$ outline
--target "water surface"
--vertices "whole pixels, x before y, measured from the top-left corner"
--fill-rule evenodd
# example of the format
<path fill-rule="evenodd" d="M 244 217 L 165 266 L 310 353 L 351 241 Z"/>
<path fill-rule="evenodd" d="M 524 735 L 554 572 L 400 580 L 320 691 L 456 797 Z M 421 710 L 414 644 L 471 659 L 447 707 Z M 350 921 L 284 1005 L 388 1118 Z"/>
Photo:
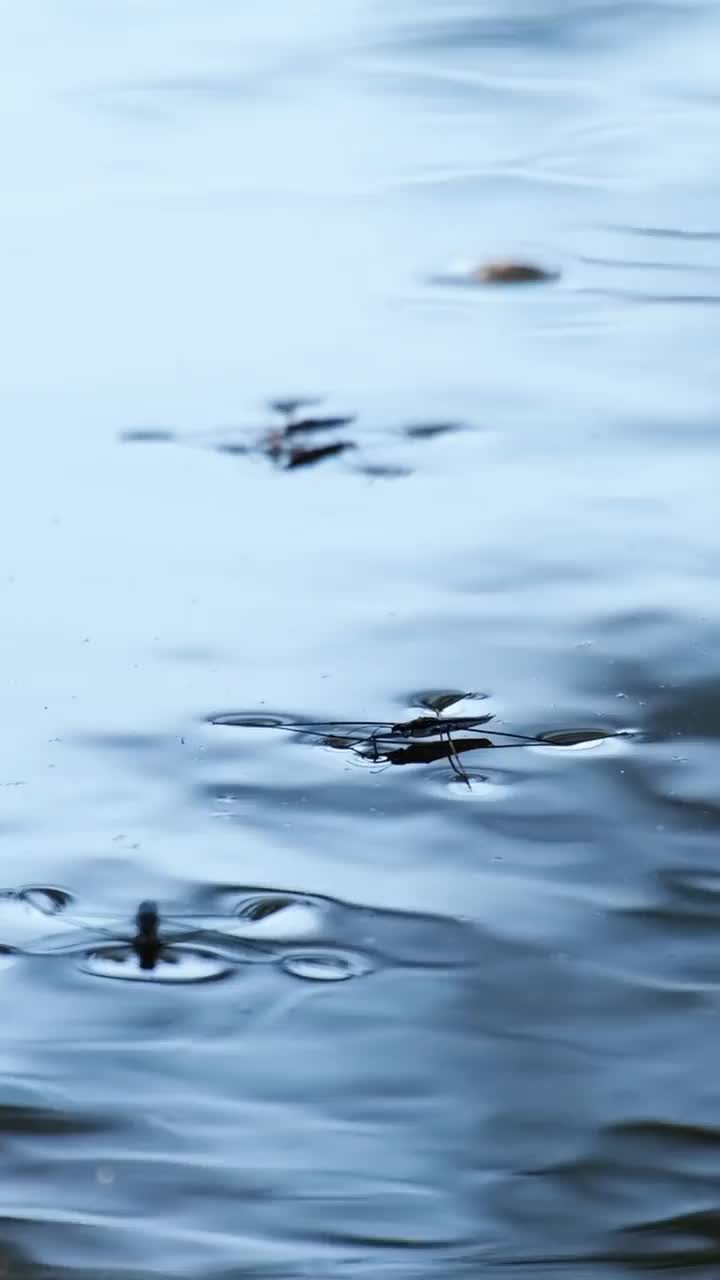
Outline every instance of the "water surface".
<path fill-rule="evenodd" d="M 4 725 L 0 778 L 3 888 L 59 887 L 72 899 L 12 895 L 0 901 L 0 1122 L 5 1150 L 0 1261 L 12 1278 L 479 1277 L 519 1266 L 545 1277 L 717 1272 L 720 1253 L 718 1030 L 718 638 L 716 501 L 720 231 L 716 158 L 718 15 L 710 4 L 454 0 L 281 3 L 44 0 L 7 6 L 0 83 L 4 102 L 2 534 Z M 427 689 L 482 693 L 492 729 L 536 736 L 583 729 L 618 736 L 463 753 L 469 785 L 443 756 L 398 768 L 298 734 L 211 722 L 231 712 L 296 722 L 408 721 Z M 288 469 L 257 443 L 279 425 L 269 401 L 320 397 L 312 412 L 355 419 L 336 436 L 355 447 Z M 127 950 L 135 907 L 148 896 L 195 935 L 149 974 Z M 488 288 L 430 283 L 458 267 L 510 257 L 561 273 L 547 283 Z M 238 903 L 284 903 L 239 925 Z"/>

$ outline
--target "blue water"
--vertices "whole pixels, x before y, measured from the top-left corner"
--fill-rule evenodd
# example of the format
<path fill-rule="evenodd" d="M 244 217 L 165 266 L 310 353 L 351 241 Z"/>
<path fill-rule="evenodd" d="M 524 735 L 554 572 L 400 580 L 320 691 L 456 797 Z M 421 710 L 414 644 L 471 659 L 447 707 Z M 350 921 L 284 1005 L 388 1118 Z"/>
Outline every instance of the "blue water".
<path fill-rule="evenodd" d="M 58 887 L 68 893 L 0 898 L 0 1117 L 5 1175 L 0 1184 L 0 1271 L 12 1280 L 485 1277 L 520 1265 L 543 1277 L 716 1276 L 720 1264 L 719 901 L 717 516 L 720 283 L 718 13 L 711 4 L 453 0 L 278 0 L 274 5 L 186 0 L 9 0 L 2 39 L 2 446 L 3 726 L 0 759 L 1 888 Z M 426 689 L 484 693 L 477 707 L 502 733 L 586 729 L 615 735 L 585 746 L 490 749 L 400 767 L 301 733 L 211 723 L 229 712 L 297 722 L 408 722 Z M 283 422 L 267 402 L 292 395 L 321 398 L 311 411 L 355 418 L 326 439 L 354 447 L 286 470 L 267 444 Z M 158 900 L 168 951 L 147 971 L 133 950 L 133 913 L 146 898 Z M 532 263 L 559 276 L 535 285 L 468 285 L 468 270 L 502 258 Z"/>

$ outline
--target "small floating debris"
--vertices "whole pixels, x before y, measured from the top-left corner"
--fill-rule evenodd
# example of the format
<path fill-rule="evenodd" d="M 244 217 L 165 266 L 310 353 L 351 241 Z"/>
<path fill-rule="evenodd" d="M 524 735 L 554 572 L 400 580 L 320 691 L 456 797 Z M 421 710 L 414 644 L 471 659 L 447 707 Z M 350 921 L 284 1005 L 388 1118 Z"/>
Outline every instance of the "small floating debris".
<path fill-rule="evenodd" d="M 441 285 L 464 286 L 526 284 L 548 283 L 559 279 L 560 274 L 558 270 L 547 269 L 526 261 L 511 259 L 500 259 L 482 263 L 475 261 L 465 261 L 453 264 L 444 272 L 430 278 L 430 283 Z"/>

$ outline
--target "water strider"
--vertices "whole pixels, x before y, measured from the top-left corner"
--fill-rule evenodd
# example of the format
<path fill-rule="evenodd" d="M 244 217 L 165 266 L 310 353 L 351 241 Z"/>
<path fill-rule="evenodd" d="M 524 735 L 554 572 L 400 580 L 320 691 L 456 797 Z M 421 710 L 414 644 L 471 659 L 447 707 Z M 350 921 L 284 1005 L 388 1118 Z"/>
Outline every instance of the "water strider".
<path fill-rule="evenodd" d="M 78 955 L 81 970 L 96 976 L 136 980 L 153 975 L 153 980 L 173 983 L 201 982 L 224 977 L 248 965 L 274 966 L 276 970 L 307 981 L 341 981 L 366 974 L 385 961 L 375 947 L 337 945 L 333 926 L 324 937 L 320 928 L 322 907 L 303 896 L 273 892 L 253 893 L 245 897 L 227 914 L 192 914 L 181 917 L 164 914 L 156 900 L 142 899 L 132 917 L 129 929 L 121 920 L 116 928 L 108 918 L 79 915 L 66 909 L 75 901 L 67 891 L 43 886 L 27 886 L 0 892 L 0 903 L 5 909 L 0 927 L 6 929 L 0 952 L 10 957 Z M 57 928 L 37 934 L 38 916 L 45 926 L 52 919 Z M 326 911 L 339 906 L 327 900 Z M 248 938 L 248 933 L 257 931 L 260 936 Z"/>
<path fill-rule="evenodd" d="M 562 746 L 599 741 L 618 735 L 610 731 L 589 729 L 573 731 L 558 731 L 529 735 L 487 727 L 494 718 L 491 713 L 475 716 L 464 715 L 452 716 L 442 714 L 442 699 L 438 698 L 434 714 L 424 714 L 403 721 L 344 721 L 308 722 L 284 720 L 280 717 L 246 715 L 242 713 L 228 713 L 211 717 L 210 723 L 217 726 L 278 729 L 315 740 L 328 748 L 349 751 L 359 758 L 379 764 L 400 765 L 430 763 L 446 758 L 454 773 L 470 786 L 470 780 L 458 758 L 462 753 L 491 749 L 495 750 L 535 746 Z M 430 701 L 421 705 L 431 706 Z"/>
<path fill-rule="evenodd" d="M 293 470 L 359 450 L 361 460 L 353 463 L 351 469 L 369 476 L 388 477 L 408 475 L 408 466 L 362 460 L 362 450 L 368 439 L 383 448 L 406 441 L 424 441 L 458 430 L 465 424 L 447 420 L 418 421 L 397 427 L 383 427 L 380 431 L 364 429 L 359 436 L 336 435 L 353 425 L 357 419 L 355 414 L 321 414 L 311 410 L 318 400 L 282 399 L 270 401 L 269 407 L 279 419 L 260 428 L 231 428 L 214 431 L 182 432 L 152 428 L 134 428 L 119 433 L 123 443 L 173 443 L 209 448 L 228 456 L 259 456 L 267 459 L 280 469 Z"/>
<path fill-rule="evenodd" d="M 253 900 L 240 911 L 224 916 L 202 915 L 181 918 L 163 914 L 156 900 L 142 899 L 132 917 L 129 929 L 120 919 L 116 926 L 106 917 L 83 916 L 70 909 L 75 899 L 67 891 L 41 886 L 27 886 L 17 890 L 7 890 L 0 894 L 0 901 L 8 912 L 1 925 L 7 932 L 6 941 L 17 950 L 30 954 L 50 954 L 81 949 L 86 943 L 87 934 L 108 940 L 105 955 L 119 959 L 136 958 L 140 969 L 152 971 L 162 962 L 177 964 L 180 944 L 197 940 L 214 952 L 224 951 L 238 959 L 262 959 L 272 955 L 268 943 L 246 938 L 248 927 L 253 927 L 267 916 L 278 912 L 288 901 L 279 895 L 273 898 Z M 32 924 L 40 921 L 53 925 L 38 936 Z M 23 908 L 19 916 L 16 907 Z"/>

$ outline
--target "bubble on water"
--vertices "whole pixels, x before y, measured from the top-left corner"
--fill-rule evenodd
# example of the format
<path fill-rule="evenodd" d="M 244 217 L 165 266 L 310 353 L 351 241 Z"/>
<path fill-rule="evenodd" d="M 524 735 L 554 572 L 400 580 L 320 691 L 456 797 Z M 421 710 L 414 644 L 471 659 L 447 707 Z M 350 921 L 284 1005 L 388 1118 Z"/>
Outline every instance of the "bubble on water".
<path fill-rule="evenodd" d="M 108 945 L 85 952 L 80 961 L 80 969 L 95 976 L 132 981 L 183 984 L 216 980 L 225 977 L 235 969 L 235 965 L 228 959 L 209 951 L 178 944 L 168 944 L 162 948 L 161 954 L 152 968 L 142 968 L 137 954 L 130 945 Z"/>
<path fill-rule="evenodd" d="M 280 964 L 284 971 L 300 979 L 319 982 L 334 982 L 362 976 L 372 971 L 372 966 L 368 958 L 360 953 L 334 950 L 295 952 L 282 957 Z"/>

